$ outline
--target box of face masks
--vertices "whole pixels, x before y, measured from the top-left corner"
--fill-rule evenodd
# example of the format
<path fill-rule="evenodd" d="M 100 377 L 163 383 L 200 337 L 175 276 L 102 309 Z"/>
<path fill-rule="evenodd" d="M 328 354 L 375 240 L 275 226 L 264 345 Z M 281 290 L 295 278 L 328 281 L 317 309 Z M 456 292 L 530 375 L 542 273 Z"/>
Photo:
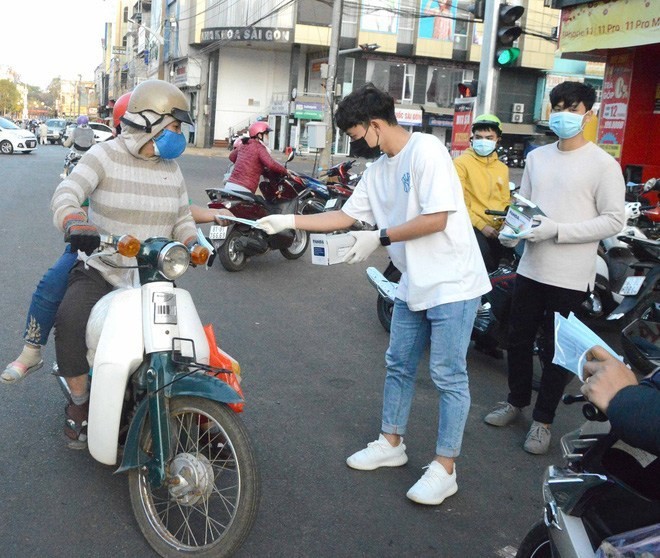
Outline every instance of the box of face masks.
<path fill-rule="evenodd" d="M 319 265 L 331 265 L 344 262 L 342 261 L 355 242 L 355 237 L 347 233 L 342 234 L 310 234 L 311 249 L 312 257 L 312 263 Z"/>

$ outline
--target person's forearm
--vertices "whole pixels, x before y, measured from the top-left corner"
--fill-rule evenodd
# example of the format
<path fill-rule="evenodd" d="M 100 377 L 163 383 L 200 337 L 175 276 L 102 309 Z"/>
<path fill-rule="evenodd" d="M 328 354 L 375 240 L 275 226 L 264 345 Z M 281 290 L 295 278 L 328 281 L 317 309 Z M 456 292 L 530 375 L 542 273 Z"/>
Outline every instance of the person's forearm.
<path fill-rule="evenodd" d="M 387 228 L 387 232 L 391 242 L 398 242 L 410 240 L 418 238 L 444 230 L 447 224 L 448 212 L 440 212 L 431 214 L 422 214 L 400 225 Z"/>
<path fill-rule="evenodd" d="M 629 386 L 622 389 L 613 397 L 607 410 L 607 414 L 613 430 L 624 442 L 660 456 L 660 430 L 657 426 L 660 415 L 660 391 L 649 387 L 641 386 Z"/>
<path fill-rule="evenodd" d="M 296 228 L 312 232 L 330 232 L 343 229 L 348 229 L 357 221 L 339 209 L 311 215 L 295 215 L 295 222 Z"/>

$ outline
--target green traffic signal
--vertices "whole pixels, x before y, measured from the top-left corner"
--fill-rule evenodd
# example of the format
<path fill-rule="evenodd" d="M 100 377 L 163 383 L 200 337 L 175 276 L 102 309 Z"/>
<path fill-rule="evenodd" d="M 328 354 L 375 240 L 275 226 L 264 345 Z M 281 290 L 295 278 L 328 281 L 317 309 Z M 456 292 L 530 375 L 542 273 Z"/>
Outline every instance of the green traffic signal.
<path fill-rule="evenodd" d="M 501 49 L 497 51 L 496 60 L 498 65 L 504 67 L 511 65 L 519 58 L 521 52 L 519 48 L 515 47 L 509 47 L 511 48 Z"/>

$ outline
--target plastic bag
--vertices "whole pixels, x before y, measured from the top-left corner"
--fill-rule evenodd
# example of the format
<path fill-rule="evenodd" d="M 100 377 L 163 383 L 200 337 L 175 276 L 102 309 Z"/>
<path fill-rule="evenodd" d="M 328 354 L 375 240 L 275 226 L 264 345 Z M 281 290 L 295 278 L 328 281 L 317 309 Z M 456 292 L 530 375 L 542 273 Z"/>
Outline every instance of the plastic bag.
<path fill-rule="evenodd" d="M 609 537 L 602 542 L 600 546 L 596 551 L 595 558 L 652 558 L 660 556 L 660 524 L 653 525 Z"/>

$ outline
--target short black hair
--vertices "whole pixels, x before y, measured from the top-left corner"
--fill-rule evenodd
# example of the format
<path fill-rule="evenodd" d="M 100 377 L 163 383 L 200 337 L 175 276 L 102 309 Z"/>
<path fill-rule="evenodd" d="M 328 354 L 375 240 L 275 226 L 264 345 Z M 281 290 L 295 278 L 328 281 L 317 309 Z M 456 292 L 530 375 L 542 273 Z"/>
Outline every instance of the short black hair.
<path fill-rule="evenodd" d="M 357 125 L 367 125 L 371 119 L 381 119 L 392 125 L 397 125 L 394 107 L 394 99 L 386 92 L 379 89 L 372 83 L 368 83 L 352 92 L 340 102 L 335 114 L 335 121 L 338 128 L 345 131 Z"/>
<path fill-rule="evenodd" d="M 596 93 L 594 89 L 591 85 L 585 83 L 572 81 L 566 81 L 554 87 L 550 92 L 549 97 L 551 105 L 553 108 L 559 105 L 559 103 L 563 103 L 564 108 L 568 108 L 581 102 L 583 103 L 587 111 L 591 110 L 596 99 Z"/>
<path fill-rule="evenodd" d="M 479 122 L 472 125 L 472 133 L 479 131 L 491 131 L 495 132 L 499 139 L 502 135 L 502 130 L 497 126 L 493 124 L 489 124 L 484 122 Z"/>

